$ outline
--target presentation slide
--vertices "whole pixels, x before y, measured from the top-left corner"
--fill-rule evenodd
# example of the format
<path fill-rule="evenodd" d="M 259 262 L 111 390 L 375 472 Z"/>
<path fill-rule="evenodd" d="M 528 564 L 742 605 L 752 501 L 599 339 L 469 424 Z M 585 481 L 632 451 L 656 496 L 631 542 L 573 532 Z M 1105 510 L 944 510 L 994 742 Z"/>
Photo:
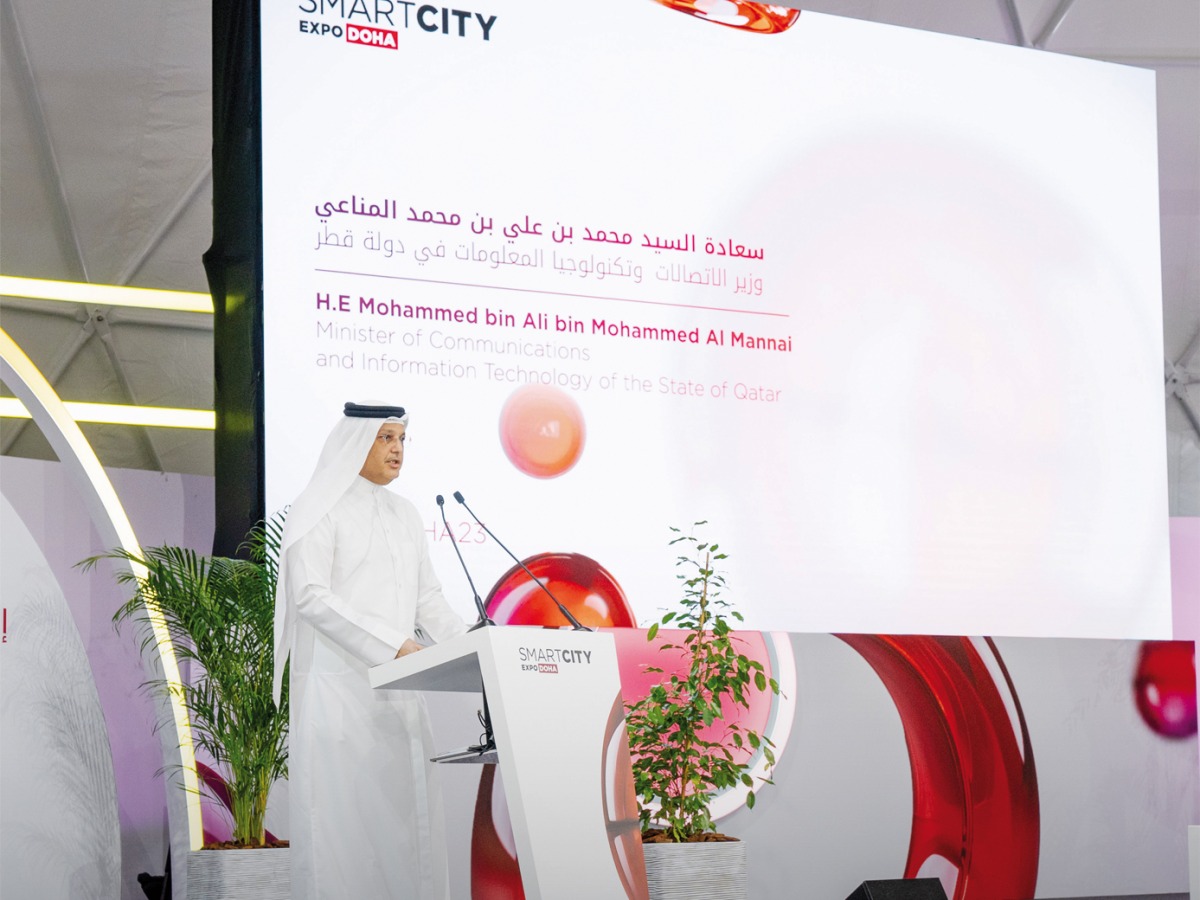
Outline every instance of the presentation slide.
<path fill-rule="evenodd" d="M 403 404 L 411 414 L 405 466 L 393 487 L 421 510 L 447 597 L 470 620 L 471 594 L 453 552 L 457 542 L 482 596 L 519 605 L 530 592 L 502 550 L 452 497 L 456 490 L 502 542 L 569 595 L 588 624 L 617 624 L 622 608 L 648 624 L 678 593 L 670 528 L 696 523 L 727 552 L 728 596 L 757 630 L 1131 638 L 1170 638 L 1154 72 L 746 2 L 668 5 L 648 0 L 585 4 L 500 0 L 467 10 L 394 0 L 304 0 L 262 6 L 267 509 L 283 508 L 304 486 L 345 401 Z M 440 521 L 435 495 L 445 495 L 449 528 Z"/>

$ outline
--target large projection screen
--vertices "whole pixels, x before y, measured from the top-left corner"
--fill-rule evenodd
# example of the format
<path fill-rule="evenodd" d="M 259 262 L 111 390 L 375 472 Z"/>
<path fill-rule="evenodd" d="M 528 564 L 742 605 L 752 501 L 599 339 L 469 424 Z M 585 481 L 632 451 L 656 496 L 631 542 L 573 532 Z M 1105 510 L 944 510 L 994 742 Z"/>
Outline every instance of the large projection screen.
<path fill-rule="evenodd" d="M 302 0 L 263 6 L 265 429 L 268 510 L 285 506 L 306 482 L 344 401 L 401 403 L 411 411 L 410 446 L 396 489 L 426 514 L 435 563 L 453 605 L 475 617 L 451 544 L 456 539 L 483 594 L 512 563 L 450 497 L 455 490 L 518 555 L 568 553 L 598 562 L 645 623 L 677 592 L 668 529 L 702 519 L 726 552 L 730 592 L 751 628 L 825 632 L 890 632 L 1090 637 L 1170 637 L 1154 76 L 1150 71 L 803 12 L 778 34 L 751 33 L 644 0 L 586 4 L 499 0 L 476 12 L 383 0 Z M 434 496 L 447 496 L 450 532 L 441 527 Z"/>

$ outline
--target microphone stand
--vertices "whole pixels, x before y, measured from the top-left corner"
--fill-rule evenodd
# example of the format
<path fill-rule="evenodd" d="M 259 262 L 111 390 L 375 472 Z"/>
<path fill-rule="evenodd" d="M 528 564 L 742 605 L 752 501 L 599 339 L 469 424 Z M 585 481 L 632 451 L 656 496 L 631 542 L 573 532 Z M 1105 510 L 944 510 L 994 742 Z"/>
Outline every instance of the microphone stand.
<path fill-rule="evenodd" d="M 595 630 L 581 624 L 576 618 L 558 599 L 534 573 L 510 550 L 502 543 L 474 513 L 467 504 L 461 492 L 455 491 L 453 495 L 455 500 L 465 508 L 475 522 L 481 526 L 484 530 L 524 571 L 550 598 L 563 616 L 571 625 L 573 630 L 591 631 Z"/>
<path fill-rule="evenodd" d="M 438 493 L 436 500 L 445 527 L 451 538 L 458 559 L 470 586 L 479 619 L 468 631 L 473 631 L 479 628 L 489 626 L 495 626 L 495 622 L 488 616 L 486 608 L 479 596 L 452 531 L 449 527 L 444 509 L 444 497 Z"/>
<path fill-rule="evenodd" d="M 445 527 L 450 536 L 458 559 L 470 586 L 479 619 L 467 632 L 490 626 L 495 627 L 495 623 L 487 614 L 487 610 L 479 596 L 452 531 L 449 527 L 444 509 L 444 497 L 438 493 L 436 500 Z M 492 727 L 486 693 L 481 687 L 483 708 L 479 715 L 480 723 L 484 729 L 481 744 L 468 746 L 468 751 L 480 754 L 496 750 L 496 744 Z"/>

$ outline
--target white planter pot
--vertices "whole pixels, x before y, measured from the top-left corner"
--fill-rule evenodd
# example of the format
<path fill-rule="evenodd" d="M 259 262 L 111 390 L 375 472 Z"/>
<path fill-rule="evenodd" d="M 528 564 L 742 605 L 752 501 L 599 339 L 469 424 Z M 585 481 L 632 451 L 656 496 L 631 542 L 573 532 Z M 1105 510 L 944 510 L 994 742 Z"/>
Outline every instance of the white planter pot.
<path fill-rule="evenodd" d="M 702 897 L 706 900 L 744 900 L 748 897 L 746 844 L 741 841 L 728 842 L 668 843 L 648 843 L 643 845 L 646 866 L 650 900 L 695 900 Z"/>
<path fill-rule="evenodd" d="M 290 900 L 290 848 L 273 848 L 250 850 L 205 850 L 193 851 L 188 854 L 187 889 L 189 900 Z"/>

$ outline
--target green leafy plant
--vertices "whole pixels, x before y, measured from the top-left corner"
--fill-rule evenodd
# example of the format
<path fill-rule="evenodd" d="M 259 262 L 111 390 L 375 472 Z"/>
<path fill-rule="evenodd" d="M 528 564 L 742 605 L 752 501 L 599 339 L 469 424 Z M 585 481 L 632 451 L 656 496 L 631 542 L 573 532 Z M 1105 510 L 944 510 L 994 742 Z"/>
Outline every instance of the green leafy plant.
<path fill-rule="evenodd" d="M 149 626 L 152 611 L 162 617 L 178 658 L 192 662 L 189 681 L 182 685 L 182 699 L 190 717 L 194 742 L 210 755 L 225 781 L 233 824 L 233 844 L 257 848 L 265 845 L 265 816 L 270 788 L 279 777 L 286 777 L 289 710 L 286 678 L 279 707 L 273 701 L 273 620 L 282 520 L 277 517 L 252 529 L 242 547 L 247 559 L 202 556 L 186 548 L 163 546 L 144 550 L 141 557 L 119 548 L 80 562 L 85 571 L 105 559 L 141 565 L 145 575 L 124 568 L 115 575 L 120 584 L 132 584 L 136 593 L 112 617 L 116 628 L 130 620 Z M 152 652 L 156 639 L 150 626 L 143 629 L 140 652 Z M 146 683 L 151 689 L 166 692 L 181 690 L 162 679 Z"/>
<path fill-rule="evenodd" d="M 753 808 L 755 779 L 749 772 L 749 757 L 760 750 L 770 769 L 776 763 L 770 739 L 725 718 L 735 705 L 748 708 L 752 691 L 779 693 L 779 686 L 759 662 L 739 650 L 742 643 L 727 619 L 744 620 L 721 595 L 726 583 L 717 566 L 728 557 L 716 545 L 672 527 L 675 536 L 669 543 L 683 551 L 675 560 L 682 589 L 678 604 L 648 630 L 648 641 L 657 641 L 661 626 L 671 625 L 683 635 L 660 643 L 657 652 L 687 664 L 653 687 L 643 699 L 626 705 L 626 719 L 643 839 L 681 842 L 701 840 L 716 831 L 709 806 L 718 794 L 741 784 L 751 788 L 746 803 Z M 663 666 L 646 670 L 665 674 Z M 707 523 L 696 522 L 693 531 Z"/>

